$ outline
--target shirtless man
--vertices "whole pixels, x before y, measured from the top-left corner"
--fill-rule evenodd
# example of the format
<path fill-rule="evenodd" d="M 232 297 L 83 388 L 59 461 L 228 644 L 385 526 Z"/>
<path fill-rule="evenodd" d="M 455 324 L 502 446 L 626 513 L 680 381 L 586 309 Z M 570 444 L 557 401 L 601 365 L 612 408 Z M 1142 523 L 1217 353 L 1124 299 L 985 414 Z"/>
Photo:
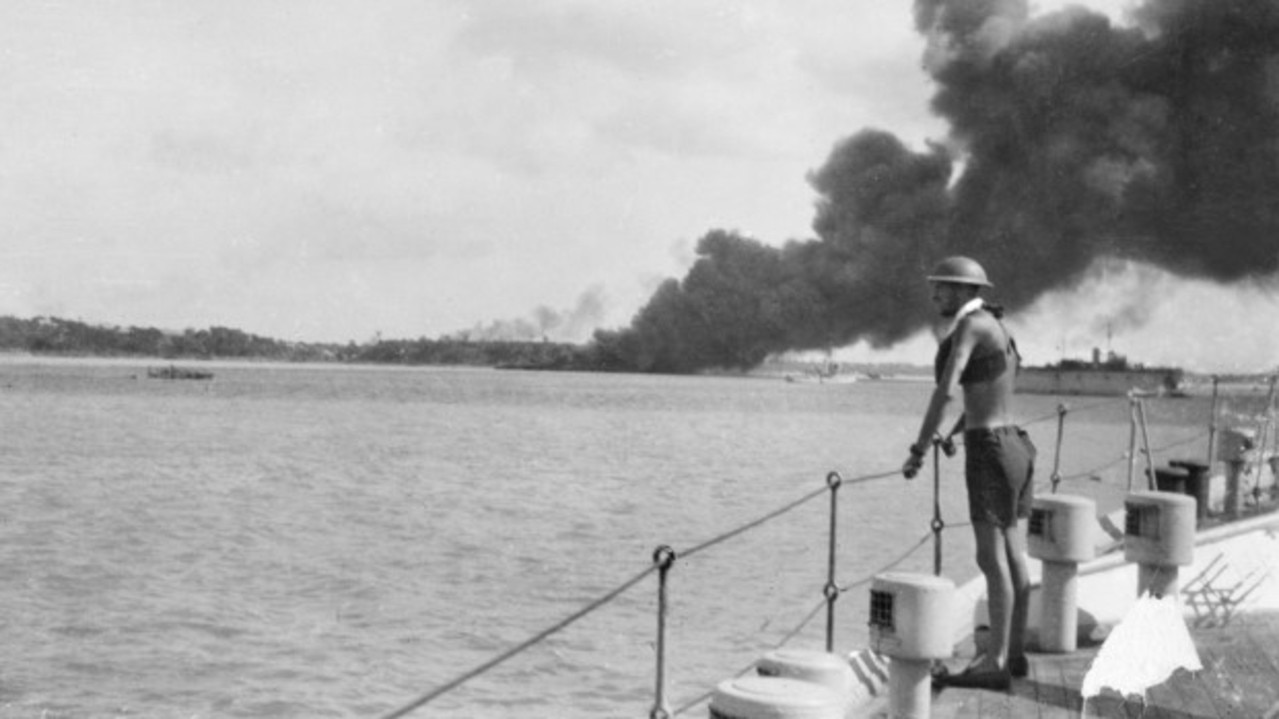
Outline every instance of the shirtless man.
<path fill-rule="evenodd" d="M 902 470 L 908 480 L 917 474 L 939 429 L 948 405 L 962 390 L 963 412 L 951 433 L 964 432 L 965 470 L 969 509 L 975 535 L 977 563 L 986 580 L 991 635 L 985 649 L 963 673 L 937 677 L 943 685 L 1007 689 L 1013 676 L 1027 675 L 1024 641 L 1029 593 L 1026 553 L 1026 519 L 1030 514 L 1033 491 L 1032 473 L 1035 449 L 1025 432 L 1013 423 L 1012 408 L 1015 375 L 1020 359 L 1013 341 L 1000 320 L 1000 311 L 985 304 L 978 293 L 989 286 L 984 269 L 974 260 L 958 256 L 944 259 L 927 279 L 932 287 L 932 300 L 942 317 L 952 319 L 952 329 L 940 344 L 935 364 L 936 384 L 918 434 Z"/>

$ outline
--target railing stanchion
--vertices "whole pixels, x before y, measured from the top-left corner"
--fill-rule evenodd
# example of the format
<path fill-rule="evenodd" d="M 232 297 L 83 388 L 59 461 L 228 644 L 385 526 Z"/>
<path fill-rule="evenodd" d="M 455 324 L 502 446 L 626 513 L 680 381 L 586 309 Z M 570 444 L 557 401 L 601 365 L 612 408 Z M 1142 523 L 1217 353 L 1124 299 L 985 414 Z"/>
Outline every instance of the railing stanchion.
<path fill-rule="evenodd" d="M 943 557 L 942 534 L 945 525 L 942 519 L 940 500 L 940 457 L 942 440 L 934 437 L 933 444 L 934 496 L 934 514 L 931 525 L 934 536 L 934 574 L 939 577 L 942 573 Z"/>
<path fill-rule="evenodd" d="M 1146 459 L 1147 489 L 1152 491 L 1156 489 L 1156 479 L 1154 467 L 1154 458 L 1149 438 L 1148 428 L 1144 403 L 1140 399 L 1136 399 L 1136 405 L 1143 442 L 1144 451 Z"/>
<path fill-rule="evenodd" d="M 675 551 L 670 546 L 662 545 L 655 549 L 652 556 L 654 564 L 658 565 L 659 575 L 657 630 L 656 647 L 656 681 L 654 705 L 649 715 L 650 719 L 668 719 L 672 716 L 665 696 L 666 682 L 665 646 L 667 603 L 667 575 L 676 557 Z"/>
<path fill-rule="evenodd" d="M 1256 464 L 1254 476 L 1253 493 L 1254 502 L 1260 502 L 1261 486 L 1261 475 L 1266 462 L 1265 452 L 1270 432 L 1274 421 L 1276 392 L 1279 384 L 1279 375 L 1272 375 L 1269 379 L 1269 389 L 1262 417 L 1262 421 L 1256 441 Z"/>
<path fill-rule="evenodd" d="M 1206 460 L 1210 474 L 1216 458 L 1216 449 L 1215 440 L 1217 431 L 1219 392 L 1219 377 L 1213 374 L 1212 381 L 1213 386 L 1208 437 L 1208 444 Z"/>
<path fill-rule="evenodd" d="M 842 477 L 836 472 L 832 471 L 827 476 L 827 484 L 830 491 L 830 516 L 828 562 L 828 578 L 823 592 L 827 605 L 826 652 L 834 652 L 835 602 L 839 595 L 839 588 L 835 581 L 837 544 L 837 498 L 838 490 L 842 482 Z"/>
<path fill-rule="evenodd" d="M 1134 396 L 1130 394 L 1129 397 L 1130 419 L 1130 436 L 1128 458 L 1127 487 L 1127 492 L 1132 492 L 1135 472 L 1137 447 L 1137 417 L 1136 400 Z"/>
<path fill-rule="evenodd" d="M 1061 451 L 1063 442 L 1064 424 L 1068 408 L 1063 402 L 1057 406 L 1057 430 L 1053 471 L 1051 477 L 1052 486 L 1051 491 L 1055 494 L 1062 479 L 1060 471 Z"/>

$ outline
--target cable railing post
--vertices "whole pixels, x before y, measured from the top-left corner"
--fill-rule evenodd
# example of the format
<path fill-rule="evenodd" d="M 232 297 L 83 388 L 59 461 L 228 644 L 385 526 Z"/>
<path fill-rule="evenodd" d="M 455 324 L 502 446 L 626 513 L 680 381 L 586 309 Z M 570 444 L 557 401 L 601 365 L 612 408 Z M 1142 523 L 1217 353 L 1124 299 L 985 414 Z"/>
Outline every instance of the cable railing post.
<path fill-rule="evenodd" d="M 656 652 L 656 673 L 655 702 L 649 715 L 650 719 L 669 719 L 672 715 L 665 695 L 666 685 L 665 639 L 666 635 L 667 597 L 667 575 L 676 557 L 675 551 L 666 544 L 655 548 L 652 557 L 653 563 L 657 565 L 659 573 Z"/>
<path fill-rule="evenodd" d="M 934 514 L 931 524 L 931 528 L 934 535 L 934 574 L 939 577 L 942 573 L 943 557 L 942 534 L 944 526 L 941 514 L 940 495 L 940 457 L 943 440 L 934 437 L 933 444 L 934 506 Z"/>
<path fill-rule="evenodd" d="M 1253 491 L 1254 502 L 1260 502 L 1261 486 L 1261 476 L 1266 461 L 1265 452 L 1274 419 L 1277 384 L 1279 384 L 1279 375 L 1271 375 L 1269 382 L 1269 388 L 1262 419 L 1261 427 L 1256 440 L 1256 464 L 1254 476 L 1255 477 Z"/>
<path fill-rule="evenodd" d="M 1152 491 L 1157 489 L 1155 472 L 1154 467 L 1154 459 L 1149 438 L 1148 427 L 1144 403 L 1140 399 L 1136 399 L 1136 404 L 1146 460 L 1147 489 Z"/>
<path fill-rule="evenodd" d="M 1136 399 L 1132 394 L 1129 394 L 1130 424 L 1130 435 L 1128 456 L 1127 491 L 1132 493 L 1135 471 L 1137 447 L 1137 430 Z"/>
<path fill-rule="evenodd" d="M 1270 429 L 1269 461 L 1272 467 L 1272 475 L 1279 475 L 1279 466 L 1275 457 L 1279 455 L 1279 417 L 1276 416 L 1279 411 L 1279 398 L 1275 394 L 1275 384 L 1279 379 L 1279 375 L 1271 375 L 1271 400 L 1267 412 L 1267 422 Z M 1260 460 L 1264 462 L 1266 455 L 1266 440 L 1263 436 L 1260 446 L 1258 455 Z M 1279 492 L 1279 481 L 1272 488 L 1272 494 Z M 1257 475 L 1260 480 L 1260 468 Z"/>
<path fill-rule="evenodd" d="M 1215 442 L 1219 409 L 1219 376 L 1213 374 L 1212 381 L 1212 396 L 1208 437 L 1208 444 L 1206 460 L 1210 471 L 1214 465 L 1216 449 Z"/>
<path fill-rule="evenodd" d="M 1061 456 L 1061 452 L 1063 441 L 1064 427 L 1064 423 L 1068 409 L 1064 403 L 1060 403 L 1057 408 L 1057 430 L 1053 471 L 1051 477 L 1052 486 L 1051 491 L 1055 494 L 1062 479 L 1060 471 Z"/>
<path fill-rule="evenodd" d="M 823 591 L 827 606 L 826 647 L 826 652 L 834 652 L 835 603 L 839 595 L 839 588 L 835 581 L 837 542 L 837 498 L 838 490 L 842 482 L 842 477 L 836 472 L 832 471 L 827 476 L 827 485 L 830 491 L 830 515 L 828 561 L 828 573 L 827 582 Z"/>

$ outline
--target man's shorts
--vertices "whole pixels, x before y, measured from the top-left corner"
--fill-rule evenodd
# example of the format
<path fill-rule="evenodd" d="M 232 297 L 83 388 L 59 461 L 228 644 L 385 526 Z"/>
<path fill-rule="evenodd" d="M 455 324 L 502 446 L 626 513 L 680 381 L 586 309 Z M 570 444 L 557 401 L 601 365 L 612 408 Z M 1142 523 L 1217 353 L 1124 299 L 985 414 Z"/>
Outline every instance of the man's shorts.
<path fill-rule="evenodd" d="M 1002 426 L 994 428 L 982 428 L 965 431 L 964 436 L 966 458 L 965 469 L 970 515 L 973 522 L 988 522 L 1002 528 L 1013 526 L 1018 518 L 1028 518 L 1031 513 L 1033 498 L 1033 469 L 1036 449 L 1025 431 L 1017 426 Z"/>

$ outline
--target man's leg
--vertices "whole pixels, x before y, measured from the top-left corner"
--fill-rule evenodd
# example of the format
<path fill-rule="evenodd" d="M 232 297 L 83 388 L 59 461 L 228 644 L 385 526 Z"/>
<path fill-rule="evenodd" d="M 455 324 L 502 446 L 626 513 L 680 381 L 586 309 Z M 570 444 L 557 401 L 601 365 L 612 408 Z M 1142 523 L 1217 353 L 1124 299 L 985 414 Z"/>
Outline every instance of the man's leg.
<path fill-rule="evenodd" d="M 1008 640 L 1008 654 L 1010 658 L 1025 656 L 1025 637 L 1028 621 L 1030 586 L 1027 557 L 1026 521 L 1020 519 L 1003 532 L 1006 552 L 1006 564 L 1009 570 L 1013 603 L 1010 619 L 1010 632 Z"/>
<path fill-rule="evenodd" d="M 976 544 L 977 563 L 986 580 L 990 633 L 985 659 L 973 668 L 979 671 L 1002 669 L 1006 667 L 1010 649 L 1010 636 L 1012 632 L 1015 597 L 1005 530 L 992 523 L 984 521 L 975 521 L 973 525 Z M 1020 570 L 1025 573 L 1024 563 Z"/>

